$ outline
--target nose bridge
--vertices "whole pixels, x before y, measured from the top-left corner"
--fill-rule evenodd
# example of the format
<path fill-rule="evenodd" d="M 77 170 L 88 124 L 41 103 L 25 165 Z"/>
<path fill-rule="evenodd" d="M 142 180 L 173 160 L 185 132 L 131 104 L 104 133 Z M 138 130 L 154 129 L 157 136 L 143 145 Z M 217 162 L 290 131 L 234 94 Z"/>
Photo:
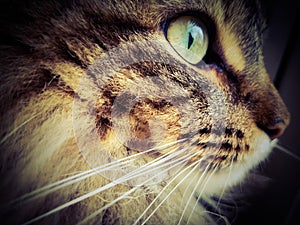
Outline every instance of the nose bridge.
<path fill-rule="evenodd" d="M 259 91 L 257 95 L 258 102 L 256 100 L 255 109 L 255 116 L 256 122 L 258 127 L 265 131 L 270 137 L 272 139 L 278 138 L 282 134 L 289 123 L 290 119 L 290 115 L 283 101 L 278 92 L 272 83 L 268 83 L 264 88 L 260 97 Z"/>
<path fill-rule="evenodd" d="M 275 120 L 282 120 L 282 122 L 286 125 L 288 125 L 290 121 L 290 115 L 287 108 L 277 90 L 271 82 L 268 86 L 269 94 L 270 95 L 274 102 L 272 106 L 273 106 L 274 110 L 274 116 L 273 116 Z M 267 99 L 268 101 L 272 101 L 272 99 Z"/>

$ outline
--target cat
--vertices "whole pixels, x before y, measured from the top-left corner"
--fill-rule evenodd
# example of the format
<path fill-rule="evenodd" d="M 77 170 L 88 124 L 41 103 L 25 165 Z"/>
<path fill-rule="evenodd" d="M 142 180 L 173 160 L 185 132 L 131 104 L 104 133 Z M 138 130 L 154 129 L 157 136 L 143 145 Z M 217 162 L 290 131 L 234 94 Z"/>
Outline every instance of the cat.
<path fill-rule="evenodd" d="M 222 200 L 228 196 L 232 188 L 242 183 L 250 171 L 266 159 L 276 140 L 284 131 L 289 122 L 289 113 L 269 78 L 263 62 L 262 47 L 262 36 L 266 25 L 259 2 L 234 0 L 190 1 L 138 1 L 88 0 L 52 1 L 6 1 L 2 3 L 0 24 L 1 59 L 0 108 L 1 122 L 0 138 L 1 154 L 1 224 L 230 224 L 230 217 L 222 213 Z"/>

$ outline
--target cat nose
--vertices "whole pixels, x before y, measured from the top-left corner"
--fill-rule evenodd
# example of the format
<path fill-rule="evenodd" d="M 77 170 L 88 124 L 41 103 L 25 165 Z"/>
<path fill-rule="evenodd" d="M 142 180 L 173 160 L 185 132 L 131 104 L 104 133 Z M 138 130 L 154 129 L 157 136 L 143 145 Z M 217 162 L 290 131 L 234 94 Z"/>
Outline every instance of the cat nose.
<path fill-rule="evenodd" d="M 284 132 L 287 126 L 284 120 L 280 119 L 276 121 L 271 125 L 267 125 L 260 128 L 265 131 L 265 133 L 269 136 L 271 140 L 275 139 L 281 136 Z"/>

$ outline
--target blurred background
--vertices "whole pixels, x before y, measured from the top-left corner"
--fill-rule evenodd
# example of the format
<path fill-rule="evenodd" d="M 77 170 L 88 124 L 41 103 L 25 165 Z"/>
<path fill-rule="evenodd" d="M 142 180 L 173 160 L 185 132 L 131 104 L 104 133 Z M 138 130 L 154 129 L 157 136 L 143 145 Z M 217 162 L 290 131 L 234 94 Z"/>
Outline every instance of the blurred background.
<path fill-rule="evenodd" d="M 269 27 L 265 36 L 264 47 L 265 63 L 268 71 L 275 85 L 279 91 L 291 114 L 291 122 L 283 136 L 279 138 L 279 144 L 285 147 L 291 154 L 284 153 L 275 147 L 268 161 L 260 166 L 260 170 L 267 180 L 267 186 L 255 194 L 254 198 L 250 198 L 248 205 L 234 223 L 236 225 L 300 225 L 300 105 L 300 23 L 300 1 L 284 0 L 262 1 L 267 14 Z"/>

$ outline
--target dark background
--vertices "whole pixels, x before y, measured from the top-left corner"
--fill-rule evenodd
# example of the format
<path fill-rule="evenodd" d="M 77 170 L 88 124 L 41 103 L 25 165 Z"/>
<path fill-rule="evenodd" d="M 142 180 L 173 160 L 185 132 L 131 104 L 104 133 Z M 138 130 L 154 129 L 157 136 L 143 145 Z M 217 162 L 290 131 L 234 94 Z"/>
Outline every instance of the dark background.
<path fill-rule="evenodd" d="M 300 108 L 299 104 L 300 88 L 300 9 L 300 1 L 285 0 L 263 1 L 267 13 L 269 26 L 265 36 L 264 48 L 265 62 L 268 71 L 275 85 L 279 91 L 291 114 L 291 122 L 283 136 L 279 138 L 279 143 L 287 148 L 294 156 L 289 155 L 275 148 L 267 162 L 263 163 L 260 168 L 261 173 L 268 179 L 267 186 L 261 190 L 259 187 L 254 197 L 250 198 L 248 208 L 244 208 L 239 217 L 235 220 L 234 225 L 300 225 L 300 126 Z"/>

